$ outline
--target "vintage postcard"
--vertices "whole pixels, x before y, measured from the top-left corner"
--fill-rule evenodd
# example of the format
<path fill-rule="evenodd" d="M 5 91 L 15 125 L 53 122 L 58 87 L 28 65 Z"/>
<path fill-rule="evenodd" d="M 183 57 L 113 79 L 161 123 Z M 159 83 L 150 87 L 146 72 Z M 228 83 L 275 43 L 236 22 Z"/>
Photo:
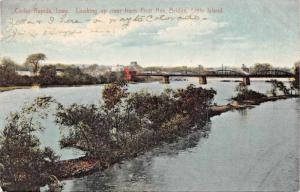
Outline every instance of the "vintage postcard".
<path fill-rule="evenodd" d="M 300 67 L 300 0 L 55 0 L 0 0 L 0 191 L 62 191 L 66 192 L 89 191 L 115 192 L 119 191 L 192 192 L 222 191 L 299 191 Z"/>

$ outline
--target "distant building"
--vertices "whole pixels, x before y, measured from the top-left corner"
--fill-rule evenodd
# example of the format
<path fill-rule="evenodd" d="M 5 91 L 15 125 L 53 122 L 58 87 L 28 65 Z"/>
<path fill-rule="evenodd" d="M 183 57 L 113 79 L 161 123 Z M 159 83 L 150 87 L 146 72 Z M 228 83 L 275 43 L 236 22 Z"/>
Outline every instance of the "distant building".
<path fill-rule="evenodd" d="M 21 76 L 34 76 L 35 74 L 30 70 L 16 70 L 16 73 Z M 65 69 L 63 68 L 56 68 L 56 75 L 59 76 L 63 76 Z M 36 74 L 39 75 L 39 72 Z"/>
<path fill-rule="evenodd" d="M 118 64 L 116 65 L 111 67 L 111 71 L 115 72 L 119 72 L 124 71 L 125 66 L 123 65 Z"/>
<path fill-rule="evenodd" d="M 133 61 L 127 66 L 118 64 L 114 66 L 111 67 L 111 71 L 114 72 L 124 72 L 125 74 L 125 79 L 130 81 L 134 77 L 134 73 L 135 74 L 143 71 L 143 68 L 139 65 L 138 65 L 137 61 Z"/>
<path fill-rule="evenodd" d="M 129 66 L 129 67 L 131 71 L 142 72 L 143 70 L 143 68 L 139 65 L 138 65 L 137 61 L 132 61 Z"/>
<path fill-rule="evenodd" d="M 124 70 L 126 80 L 130 81 L 133 80 L 135 74 L 139 73 L 143 71 L 143 68 L 139 65 L 138 65 L 137 61 L 134 61 L 130 63 L 130 65 L 125 67 Z"/>
<path fill-rule="evenodd" d="M 32 71 L 26 70 L 17 70 L 16 73 L 21 76 L 33 76 L 34 75 Z"/>

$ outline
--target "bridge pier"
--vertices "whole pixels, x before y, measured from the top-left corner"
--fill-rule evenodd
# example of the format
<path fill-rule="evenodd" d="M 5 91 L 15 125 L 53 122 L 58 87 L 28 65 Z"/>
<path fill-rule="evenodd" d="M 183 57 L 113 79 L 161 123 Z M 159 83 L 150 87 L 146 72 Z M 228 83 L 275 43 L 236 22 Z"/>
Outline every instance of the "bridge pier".
<path fill-rule="evenodd" d="M 205 76 L 199 76 L 199 84 L 203 84 L 203 85 L 207 84 L 207 77 Z"/>
<path fill-rule="evenodd" d="M 246 76 L 248 77 L 243 77 L 243 83 L 246 85 L 250 85 L 250 77 Z"/>
<path fill-rule="evenodd" d="M 163 76 L 163 83 L 168 84 L 170 83 L 170 79 L 169 76 Z"/>

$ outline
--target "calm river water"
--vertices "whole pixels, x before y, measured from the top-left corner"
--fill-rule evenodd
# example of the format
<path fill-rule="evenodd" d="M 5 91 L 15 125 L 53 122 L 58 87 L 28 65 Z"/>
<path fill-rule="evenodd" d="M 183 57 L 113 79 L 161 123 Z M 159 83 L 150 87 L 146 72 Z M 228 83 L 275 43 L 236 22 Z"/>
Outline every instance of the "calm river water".
<path fill-rule="evenodd" d="M 159 153 L 150 152 L 132 160 L 122 162 L 103 172 L 76 179 L 64 181 L 64 191 L 199 191 L 295 191 L 298 187 L 298 166 L 299 154 L 298 149 L 300 118 L 300 99 L 289 99 L 272 102 L 268 102 L 254 108 L 241 111 L 228 112 L 212 118 L 208 137 L 200 139 L 196 146 L 180 150 L 176 148 L 158 149 Z M 86 87 L 54 88 L 18 90 L 0 93 L 0 127 L 5 126 L 5 119 L 9 113 L 20 109 L 25 103 L 30 102 L 37 96 L 52 96 L 61 102 L 67 105 L 75 102 L 84 104 L 97 103 L 101 102 L 101 91 L 104 86 L 84 86 Z M 53 122 L 53 117 L 42 122 L 48 128 L 40 135 L 43 145 L 52 147 L 64 160 L 82 155 L 79 151 L 65 150 L 60 150 L 58 145 L 59 131 Z M 167 85 L 156 82 L 135 84 L 129 86 L 129 91 L 146 90 L 157 94 L 166 88 L 184 88 L 190 83 L 197 84 L 197 79 L 190 79 L 189 81 L 173 82 Z M 234 93 L 234 88 L 238 83 L 230 83 L 209 79 L 207 87 L 212 87 L 217 90 L 216 103 L 225 105 Z M 251 88 L 264 93 L 271 88 L 270 84 L 260 81 L 252 82 Z"/>

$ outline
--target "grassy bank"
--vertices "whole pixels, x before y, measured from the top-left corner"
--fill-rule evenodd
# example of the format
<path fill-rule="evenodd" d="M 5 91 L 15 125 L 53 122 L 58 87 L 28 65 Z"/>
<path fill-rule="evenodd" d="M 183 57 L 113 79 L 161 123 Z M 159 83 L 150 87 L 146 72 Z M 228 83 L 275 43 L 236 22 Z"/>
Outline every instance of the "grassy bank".
<path fill-rule="evenodd" d="M 41 86 L 37 85 L 37 87 L 42 88 L 48 88 L 63 87 L 75 87 L 88 86 L 101 85 L 103 84 L 89 84 L 85 85 L 49 85 Z M 0 94 L 1 92 L 12 91 L 18 89 L 29 89 L 33 87 L 36 87 L 34 86 L 10 86 L 6 87 L 0 87 Z"/>
<path fill-rule="evenodd" d="M 10 91 L 18 89 L 28 89 L 32 87 L 30 86 L 10 86 L 8 87 L 0 87 L 0 93 L 3 92 Z"/>

